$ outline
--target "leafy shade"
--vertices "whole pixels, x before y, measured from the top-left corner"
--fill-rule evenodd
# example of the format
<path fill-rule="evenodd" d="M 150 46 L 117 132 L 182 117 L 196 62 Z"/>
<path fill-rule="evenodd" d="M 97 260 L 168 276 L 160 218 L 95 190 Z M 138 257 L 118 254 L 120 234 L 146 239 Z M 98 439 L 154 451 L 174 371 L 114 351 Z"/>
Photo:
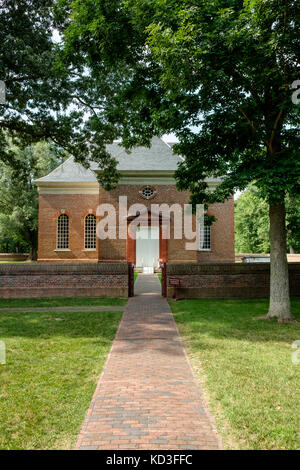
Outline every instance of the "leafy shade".
<path fill-rule="evenodd" d="M 75 1 L 64 1 L 70 8 L 70 20 L 64 33 L 65 51 L 68 58 L 74 65 L 83 60 L 90 72 L 91 82 L 106 104 L 101 111 L 102 121 L 115 127 L 125 147 L 148 143 L 152 135 L 174 131 L 180 142 L 173 149 L 186 157 L 176 175 L 178 187 L 192 191 L 194 202 L 223 201 L 237 189 L 243 190 L 254 180 L 261 195 L 272 203 L 282 202 L 286 193 L 293 194 L 299 190 L 300 163 L 299 152 L 299 116 L 296 105 L 292 103 L 291 85 L 299 76 L 299 42 L 297 22 L 299 18 L 299 5 L 296 1 L 260 0 L 243 1 L 239 0 L 202 0 L 196 3 L 190 0 L 134 0 L 105 2 L 101 0 Z M 210 176 L 223 176 L 223 182 L 212 194 L 203 180 Z M 92 123 L 102 133 L 98 113 Z M 89 101 L 97 103 L 97 95 L 92 92 Z"/>
<path fill-rule="evenodd" d="M 186 157 L 176 174 L 178 188 L 191 191 L 193 202 L 206 202 L 223 201 L 237 190 L 243 190 L 254 181 L 261 197 L 269 202 L 271 258 L 270 317 L 275 316 L 285 321 L 291 321 L 286 253 L 285 198 L 300 193 L 299 116 L 296 104 L 292 102 L 291 84 L 300 78 L 299 33 L 300 4 L 294 0 L 165 0 L 114 0 L 107 2 L 100 0 L 64 2 L 70 6 L 70 21 L 64 35 L 65 49 L 74 64 L 81 56 L 91 71 L 91 77 L 103 91 L 107 81 L 102 81 L 104 75 L 112 77 L 115 94 L 107 90 L 105 103 L 110 104 L 103 112 L 104 121 L 118 127 L 124 145 L 128 147 L 137 143 L 145 143 L 152 135 L 174 132 L 180 141 L 173 149 Z M 205 179 L 211 177 L 222 177 L 222 181 L 215 191 L 209 192 Z"/>
<path fill-rule="evenodd" d="M 269 253 L 270 249 L 269 232 L 269 222 L 268 205 L 266 201 L 259 197 L 257 189 L 253 185 L 241 194 L 235 202 L 235 251 L 238 253 Z M 287 251 L 300 253 L 300 206 L 299 195 L 292 198 L 287 197 L 286 202 L 287 247 Z"/>
<path fill-rule="evenodd" d="M 41 141 L 34 145 L 23 150 L 8 142 L 11 153 L 17 163 L 17 169 L 0 161 L 0 242 L 10 240 L 24 247 L 30 247 L 30 255 L 32 259 L 36 259 L 37 255 L 38 210 L 38 194 L 34 179 L 43 176 L 56 167 L 63 161 L 66 156 L 63 152 L 59 151 L 54 145 L 45 141 Z"/>
<path fill-rule="evenodd" d="M 103 171 L 99 179 L 108 190 L 117 182 L 116 162 L 105 150 L 106 144 L 112 142 L 115 137 L 114 127 L 101 118 L 101 111 L 105 104 L 102 91 L 111 89 L 104 85 L 103 89 L 92 85 L 87 68 L 80 57 L 74 66 L 69 64 L 62 50 L 61 41 L 54 41 L 53 36 L 59 38 L 68 21 L 68 5 L 62 6 L 55 0 L 3 0 L 0 5 L 0 80 L 6 84 L 6 103 L 0 105 L 0 161 L 7 162 L 16 167 L 18 162 L 14 160 L 14 155 L 6 141 L 6 135 L 10 136 L 18 146 L 24 148 L 43 139 L 50 139 L 74 155 L 77 161 L 88 167 L 90 160 L 98 162 Z M 93 105 L 97 106 L 97 102 L 99 106 L 98 112 Z M 96 96 L 95 103 L 91 104 Z"/>
<path fill-rule="evenodd" d="M 269 253 L 270 249 L 269 236 L 269 227 L 268 204 L 257 195 L 257 190 L 252 187 L 249 189 L 242 193 L 235 202 L 235 251 L 238 253 Z"/>

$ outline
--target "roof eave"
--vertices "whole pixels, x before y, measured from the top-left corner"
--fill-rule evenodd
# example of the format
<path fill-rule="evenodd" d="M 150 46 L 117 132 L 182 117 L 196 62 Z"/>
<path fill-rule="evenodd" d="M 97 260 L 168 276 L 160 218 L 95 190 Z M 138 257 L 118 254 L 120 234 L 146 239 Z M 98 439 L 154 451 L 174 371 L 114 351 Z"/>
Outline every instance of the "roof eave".
<path fill-rule="evenodd" d="M 174 176 L 174 171 L 176 170 L 118 170 L 122 177 L 123 176 L 139 177 L 144 176 Z M 93 170 L 96 174 L 98 173 L 102 173 L 102 170 Z"/>
<path fill-rule="evenodd" d="M 35 183 L 38 187 L 82 187 L 86 186 L 91 187 L 99 187 L 99 183 L 97 181 L 91 182 L 93 181 L 81 181 L 75 182 L 70 181 L 66 182 L 62 181 L 40 181 L 36 180 Z"/>

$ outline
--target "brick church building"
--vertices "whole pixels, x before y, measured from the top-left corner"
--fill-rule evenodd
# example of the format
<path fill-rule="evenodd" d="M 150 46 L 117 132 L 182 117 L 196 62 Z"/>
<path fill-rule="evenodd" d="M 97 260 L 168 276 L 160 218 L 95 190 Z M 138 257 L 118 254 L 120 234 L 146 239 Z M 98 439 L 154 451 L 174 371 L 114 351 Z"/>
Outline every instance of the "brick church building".
<path fill-rule="evenodd" d="M 132 261 L 137 268 L 156 267 L 161 260 L 171 263 L 234 262 L 234 201 L 230 199 L 224 203 L 213 204 L 209 208 L 209 213 L 215 215 L 217 220 L 211 227 L 204 227 L 204 235 L 196 249 L 186 250 L 186 238 L 175 238 L 172 227 L 174 214 L 170 213 L 169 221 L 170 235 L 169 239 L 162 235 L 164 228 L 159 213 L 157 217 L 158 223 L 151 226 L 151 204 L 185 205 L 189 203 L 189 193 L 176 190 L 174 172 L 182 158 L 174 154 L 171 146 L 155 136 L 152 140 L 151 148 L 141 147 L 134 148 L 129 154 L 117 143 L 108 146 L 108 150 L 117 161 L 121 177 L 117 188 L 109 192 L 105 191 L 99 184 L 96 177 L 98 169 L 96 164 L 92 164 L 91 169 L 85 169 L 71 157 L 49 174 L 36 181 L 39 192 L 39 229 L 38 262 L 109 262 Z M 97 207 L 104 204 L 110 204 L 114 207 L 116 216 L 115 238 L 98 239 L 97 224 L 100 219 Z M 134 204 L 142 204 L 146 209 L 124 217 L 128 226 L 138 214 L 140 220 L 135 237 L 128 231 L 119 236 L 119 223 L 120 219 L 119 196 L 126 196 L 128 207 Z M 219 181 L 210 179 L 207 184 L 213 188 Z"/>

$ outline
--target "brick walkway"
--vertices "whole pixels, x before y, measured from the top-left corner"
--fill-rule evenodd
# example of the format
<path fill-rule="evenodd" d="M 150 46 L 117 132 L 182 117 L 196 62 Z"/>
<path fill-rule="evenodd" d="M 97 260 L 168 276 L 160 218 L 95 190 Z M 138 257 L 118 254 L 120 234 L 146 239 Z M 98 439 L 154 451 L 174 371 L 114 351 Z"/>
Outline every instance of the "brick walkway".
<path fill-rule="evenodd" d="M 168 303 L 160 294 L 160 284 L 156 275 L 139 275 L 135 285 L 135 297 L 129 300 L 106 364 L 100 378 L 77 443 L 76 448 L 84 450 L 89 449 L 217 449 L 221 448 L 221 442 L 216 432 L 211 418 L 208 413 L 200 388 L 194 377 Z"/>

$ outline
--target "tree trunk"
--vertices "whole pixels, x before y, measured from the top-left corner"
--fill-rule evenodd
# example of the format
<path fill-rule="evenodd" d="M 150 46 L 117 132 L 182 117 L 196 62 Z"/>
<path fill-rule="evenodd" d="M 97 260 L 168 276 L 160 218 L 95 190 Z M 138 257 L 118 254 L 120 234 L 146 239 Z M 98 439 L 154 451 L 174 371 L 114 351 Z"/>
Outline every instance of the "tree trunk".
<path fill-rule="evenodd" d="M 31 261 L 36 261 L 37 259 L 37 247 L 34 245 L 30 247 L 30 250 L 28 259 Z"/>
<path fill-rule="evenodd" d="M 288 265 L 286 253 L 286 238 L 285 215 L 285 207 L 283 202 L 282 204 L 272 205 L 269 206 L 270 227 L 270 295 L 269 310 L 267 318 L 277 317 L 279 322 L 286 322 L 294 320 L 294 318 L 291 313 L 289 290 L 289 282 Z"/>
<path fill-rule="evenodd" d="M 30 231 L 29 236 L 30 242 L 30 246 L 29 259 L 32 261 L 36 261 L 37 259 L 37 230 L 32 230 L 34 231 Z"/>

